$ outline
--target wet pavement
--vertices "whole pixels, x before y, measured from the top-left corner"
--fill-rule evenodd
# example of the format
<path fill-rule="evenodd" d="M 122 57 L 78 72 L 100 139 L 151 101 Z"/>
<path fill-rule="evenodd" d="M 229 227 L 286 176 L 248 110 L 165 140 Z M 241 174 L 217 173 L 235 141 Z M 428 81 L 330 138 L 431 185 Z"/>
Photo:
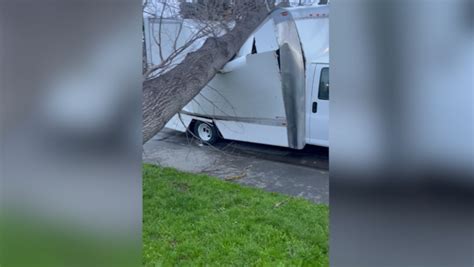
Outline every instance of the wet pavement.
<path fill-rule="evenodd" d="M 328 148 L 307 145 L 304 150 L 296 150 L 272 146 L 225 140 L 221 140 L 213 146 L 203 145 L 190 136 L 183 133 L 165 129 L 157 135 L 144 146 L 143 161 L 149 163 L 195 173 L 204 173 L 230 181 L 250 186 L 261 188 L 267 191 L 276 192 L 302 197 L 317 203 L 329 203 Z"/>

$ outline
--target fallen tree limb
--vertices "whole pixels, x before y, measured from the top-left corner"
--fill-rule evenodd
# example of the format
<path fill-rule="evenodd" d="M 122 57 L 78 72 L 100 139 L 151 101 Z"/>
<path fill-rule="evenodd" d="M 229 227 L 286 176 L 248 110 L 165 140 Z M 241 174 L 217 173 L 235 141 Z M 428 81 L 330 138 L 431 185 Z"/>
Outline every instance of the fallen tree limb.
<path fill-rule="evenodd" d="M 199 49 L 188 54 L 177 66 L 163 74 L 155 78 L 143 81 L 143 98 L 142 102 L 143 122 L 142 135 L 143 133 L 143 143 L 145 143 L 160 131 L 170 119 L 195 97 L 216 74 L 239 50 L 250 34 L 261 24 L 268 14 L 267 2 L 264 0 L 246 0 L 246 9 L 237 21 L 233 29 L 229 32 L 219 37 L 209 37 Z"/>

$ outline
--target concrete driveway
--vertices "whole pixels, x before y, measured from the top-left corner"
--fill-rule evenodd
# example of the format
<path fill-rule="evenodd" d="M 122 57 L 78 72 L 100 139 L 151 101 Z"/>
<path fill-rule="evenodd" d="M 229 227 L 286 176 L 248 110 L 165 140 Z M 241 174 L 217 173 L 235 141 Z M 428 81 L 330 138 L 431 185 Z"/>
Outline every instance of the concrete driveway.
<path fill-rule="evenodd" d="M 204 173 L 230 181 L 245 185 L 261 188 L 268 191 L 302 197 L 317 203 L 329 203 L 328 153 L 328 149 L 314 146 L 308 146 L 302 150 L 296 150 L 271 146 L 232 141 L 222 140 L 213 146 L 202 145 L 191 137 L 183 133 L 165 129 L 157 135 L 144 146 L 143 161 L 167 167 L 172 167 L 184 171 L 199 173 Z"/>

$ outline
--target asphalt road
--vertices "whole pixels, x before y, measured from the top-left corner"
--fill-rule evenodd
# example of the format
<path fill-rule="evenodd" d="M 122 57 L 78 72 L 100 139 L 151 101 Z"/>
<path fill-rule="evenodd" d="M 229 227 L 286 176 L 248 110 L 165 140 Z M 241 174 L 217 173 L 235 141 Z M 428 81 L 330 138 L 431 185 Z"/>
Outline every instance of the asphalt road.
<path fill-rule="evenodd" d="M 143 157 L 144 162 L 175 168 L 184 171 L 209 174 L 227 180 L 250 186 L 258 187 L 271 192 L 278 192 L 290 195 L 302 197 L 317 203 L 329 203 L 328 149 L 320 147 L 307 145 L 304 150 L 296 150 L 272 146 L 225 140 L 221 140 L 213 146 L 204 145 L 186 134 L 170 130 L 163 130 L 144 146 Z"/>

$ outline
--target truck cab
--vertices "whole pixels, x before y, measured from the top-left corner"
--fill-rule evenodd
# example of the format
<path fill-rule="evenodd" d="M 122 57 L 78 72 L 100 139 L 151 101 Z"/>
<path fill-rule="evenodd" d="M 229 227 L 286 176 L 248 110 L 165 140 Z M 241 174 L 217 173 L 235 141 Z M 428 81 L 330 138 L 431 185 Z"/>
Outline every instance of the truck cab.
<path fill-rule="evenodd" d="M 306 143 L 316 145 L 328 147 L 329 145 L 329 64 L 315 63 L 311 63 L 308 72 L 308 84 L 307 82 L 308 89 L 306 106 L 307 110 L 306 114 L 307 118 L 307 126 Z"/>

